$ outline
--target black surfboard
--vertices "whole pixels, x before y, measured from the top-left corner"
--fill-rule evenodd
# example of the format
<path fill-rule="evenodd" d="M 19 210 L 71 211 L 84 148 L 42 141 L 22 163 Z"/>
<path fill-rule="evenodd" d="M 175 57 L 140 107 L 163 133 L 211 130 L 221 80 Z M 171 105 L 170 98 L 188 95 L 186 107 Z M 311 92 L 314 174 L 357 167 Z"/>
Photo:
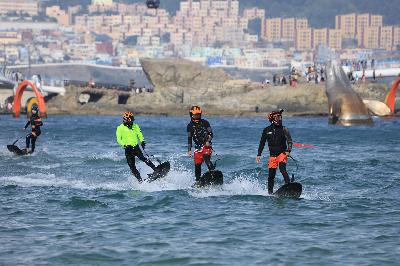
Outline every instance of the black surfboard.
<path fill-rule="evenodd" d="M 199 181 L 196 185 L 197 187 L 201 187 L 213 185 L 222 185 L 223 183 L 223 174 L 221 171 L 217 170 L 210 170 L 212 171 L 205 172 L 201 177 Z"/>
<path fill-rule="evenodd" d="M 7 149 L 11 152 L 19 156 L 23 155 L 27 155 L 27 154 L 25 149 L 21 150 L 18 146 L 14 145 L 7 145 Z"/>
<path fill-rule="evenodd" d="M 294 198 L 298 198 L 301 196 L 302 190 L 302 186 L 300 183 L 296 182 L 291 182 L 293 183 L 286 184 L 281 187 L 274 193 L 273 194 L 278 197 L 285 197 Z"/>
<path fill-rule="evenodd" d="M 152 182 L 158 179 L 162 178 L 166 176 L 170 170 L 170 162 L 164 162 L 157 166 L 155 171 L 153 173 L 149 174 L 148 173 L 148 177 L 147 181 L 149 182 Z"/>

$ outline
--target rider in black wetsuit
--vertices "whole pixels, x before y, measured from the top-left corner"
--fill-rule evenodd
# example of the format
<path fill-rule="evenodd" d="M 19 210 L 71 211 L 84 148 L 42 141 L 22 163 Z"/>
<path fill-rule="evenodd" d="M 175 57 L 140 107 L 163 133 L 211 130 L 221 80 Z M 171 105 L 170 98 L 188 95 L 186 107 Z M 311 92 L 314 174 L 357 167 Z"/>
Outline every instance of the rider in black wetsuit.
<path fill-rule="evenodd" d="M 30 124 L 33 131 L 26 136 L 26 148 L 25 150 L 26 154 L 33 153 L 35 149 L 35 145 L 36 139 L 40 136 L 41 132 L 41 131 L 40 127 L 44 125 L 39 115 L 37 105 L 33 105 L 31 111 L 31 115 L 30 120 L 28 120 L 24 128 L 24 131 Z M 30 146 L 31 143 L 31 150 L 29 150 Z"/>
<path fill-rule="evenodd" d="M 284 178 L 285 184 L 290 183 L 290 179 L 288 174 L 286 168 L 287 159 L 292 149 L 292 139 L 290 134 L 287 128 L 282 125 L 282 115 L 283 109 L 271 112 L 268 117 L 271 125 L 264 129 L 260 141 L 256 161 L 260 163 L 262 151 L 263 151 L 264 147 L 267 140 L 270 154 L 268 165 L 269 170 L 268 183 L 268 193 L 271 194 L 273 193 L 274 181 L 278 165 L 280 170 Z"/>
<path fill-rule="evenodd" d="M 194 156 L 195 168 L 195 172 L 196 182 L 199 182 L 201 175 L 201 166 L 204 160 L 209 170 L 214 170 L 214 166 L 211 161 L 212 147 L 212 143 L 213 133 L 210 125 L 207 120 L 201 118 L 202 111 L 200 107 L 196 106 L 192 106 L 189 113 L 190 113 L 191 120 L 187 126 L 188 138 L 188 155 L 192 158 L 192 141 L 194 141 L 195 147 Z"/>

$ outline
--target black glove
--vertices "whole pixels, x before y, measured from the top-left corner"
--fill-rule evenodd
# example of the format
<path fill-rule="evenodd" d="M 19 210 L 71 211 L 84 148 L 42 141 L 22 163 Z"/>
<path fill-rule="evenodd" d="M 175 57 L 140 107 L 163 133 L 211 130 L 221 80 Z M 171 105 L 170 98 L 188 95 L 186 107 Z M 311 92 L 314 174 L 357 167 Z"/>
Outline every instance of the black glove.
<path fill-rule="evenodd" d="M 143 140 L 143 142 L 141 142 L 141 145 L 142 149 L 145 149 L 146 144 Z"/>

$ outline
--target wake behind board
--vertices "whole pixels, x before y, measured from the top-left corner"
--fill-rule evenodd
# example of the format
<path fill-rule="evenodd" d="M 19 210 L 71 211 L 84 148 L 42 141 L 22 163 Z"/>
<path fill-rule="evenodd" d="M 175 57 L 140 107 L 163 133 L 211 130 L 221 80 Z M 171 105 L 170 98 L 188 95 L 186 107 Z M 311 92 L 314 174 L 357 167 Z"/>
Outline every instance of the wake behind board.
<path fill-rule="evenodd" d="M 25 149 L 21 150 L 18 146 L 14 145 L 7 145 L 7 149 L 11 152 L 19 156 L 23 155 L 27 155 L 27 154 Z"/>
<path fill-rule="evenodd" d="M 291 182 L 293 183 L 286 184 L 281 187 L 274 193 L 273 194 L 278 197 L 284 197 L 295 198 L 299 198 L 302 192 L 302 186 L 300 183 L 296 182 Z"/>
<path fill-rule="evenodd" d="M 149 174 L 148 175 L 148 182 L 152 182 L 158 179 L 162 178 L 166 176 L 170 170 L 170 163 L 168 162 L 164 162 L 157 166 L 155 171 L 153 173 Z"/>
<path fill-rule="evenodd" d="M 221 171 L 217 170 L 210 170 L 212 171 L 205 172 L 201 177 L 197 185 L 197 186 L 201 187 L 213 185 L 222 185 L 223 183 L 223 174 Z"/>

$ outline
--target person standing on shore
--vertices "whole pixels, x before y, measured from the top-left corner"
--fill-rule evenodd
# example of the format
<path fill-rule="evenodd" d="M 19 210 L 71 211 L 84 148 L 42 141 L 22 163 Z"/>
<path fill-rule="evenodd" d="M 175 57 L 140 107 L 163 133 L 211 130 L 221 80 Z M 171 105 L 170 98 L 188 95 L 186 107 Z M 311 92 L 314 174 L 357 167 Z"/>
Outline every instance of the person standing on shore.
<path fill-rule="evenodd" d="M 25 153 L 27 154 L 31 154 L 34 152 L 35 148 L 35 144 L 37 139 L 40 135 L 41 131 L 40 127 L 44 125 L 43 124 L 41 117 L 39 115 L 39 110 L 37 105 L 33 105 L 31 109 L 31 116 L 29 120 L 27 122 L 23 130 L 26 130 L 29 125 L 31 125 L 31 127 L 32 131 L 26 137 L 26 144 Z M 31 146 L 31 151 L 30 149 Z"/>
<path fill-rule="evenodd" d="M 267 185 L 269 194 L 273 193 L 274 182 L 276 171 L 278 167 L 283 177 L 286 185 L 290 183 L 290 179 L 288 174 L 286 168 L 287 159 L 290 154 L 293 145 L 291 136 L 288 129 L 282 125 L 282 114 L 284 110 L 283 109 L 271 112 L 268 116 L 271 125 L 264 129 L 260 141 L 256 161 L 258 164 L 261 160 L 261 155 L 267 141 L 268 141 L 268 144 L 270 155 L 268 163 L 268 180 Z"/>
<path fill-rule="evenodd" d="M 207 120 L 201 118 L 202 112 L 201 108 L 198 106 L 192 106 L 189 112 L 191 120 L 187 125 L 188 141 L 188 153 L 189 157 L 193 157 L 192 150 L 192 142 L 194 142 L 195 146 L 194 156 L 195 170 L 196 183 L 199 183 L 201 176 L 201 166 L 204 161 L 211 172 L 215 167 L 211 161 L 212 149 L 212 143 L 213 133 L 210 124 Z"/>
<path fill-rule="evenodd" d="M 123 123 L 117 127 L 116 134 L 117 143 L 124 148 L 125 152 L 125 156 L 132 173 L 137 179 L 140 183 L 143 181 L 140 174 L 135 165 L 135 157 L 137 157 L 144 162 L 155 171 L 157 167 L 147 158 L 145 158 L 139 146 L 139 140 L 141 145 L 142 149 L 145 149 L 145 142 L 144 137 L 138 124 L 134 123 L 134 117 L 133 113 L 129 112 L 125 112 L 123 115 Z"/>

